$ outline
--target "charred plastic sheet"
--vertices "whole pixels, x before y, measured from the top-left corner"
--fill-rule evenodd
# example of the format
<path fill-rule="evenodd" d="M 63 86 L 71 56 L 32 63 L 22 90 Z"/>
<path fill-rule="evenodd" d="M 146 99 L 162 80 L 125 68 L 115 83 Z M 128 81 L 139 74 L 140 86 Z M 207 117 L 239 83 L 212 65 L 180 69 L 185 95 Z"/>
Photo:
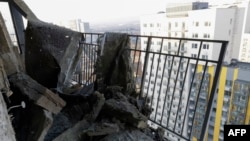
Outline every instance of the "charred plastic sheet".
<path fill-rule="evenodd" d="M 79 47 L 79 42 L 81 39 L 81 34 L 77 32 L 61 27 L 51 24 L 36 20 L 34 21 L 30 20 L 32 21 L 28 21 L 28 25 L 25 33 L 26 35 L 25 63 L 27 74 L 44 86 L 48 88 L 57 88 L 62 91 L 64 87 L 68 85 L 68 82 L 72 77 L 74 71 L 80 58 L 83 49 Z"/>

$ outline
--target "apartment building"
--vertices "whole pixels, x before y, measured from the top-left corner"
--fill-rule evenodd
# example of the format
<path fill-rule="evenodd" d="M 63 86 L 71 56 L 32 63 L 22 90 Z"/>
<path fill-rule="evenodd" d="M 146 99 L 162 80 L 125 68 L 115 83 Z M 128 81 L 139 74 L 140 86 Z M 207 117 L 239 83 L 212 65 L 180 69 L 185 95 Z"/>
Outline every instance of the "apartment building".
<path fill-rule="evenodd" d="M 223 66 L 221 74 L 216 98 L 213 104 L 212 112 L 208 126 L 207 136 L 207 140 L 220 141 L 224 141 L 224 124 L 249 124 L 250 116 L 250 112 L 249 107 L 250 109 L 249 101 L 250 101 L 249 97 L 250 89 L 250 63 L 240 62 L 232 58 L 232 62 L 228 65 Z"/>
<path fill-rule="evenodd" d="M 201 131 L 201 127 L 204 117 L 209 95 L 208 94 L 211 89 L 211 84 L 213 80 L 212 72 L 217 68 L 212 64 L 208 64 L 205 77 L 205 81 L 201 84 L 199 83 L 204 65 L 201 61 L 195 72 L 195 62 L 190 60 L 189 64 L 183 60 L 178 59 L 168 56 L 168 58 L 171 62 L 163 64 L 164 56 L 149 56 L 152 65 L 147 67 L 144 91 L 152 97 L 151 105 L 155 111 L 151 115 L 152 118 L 164 125 L 164 120 L 168 127 L 178 133 L 178 129 L 182 129 L 184 136 L 190 137 L 194 140 L 199 140 L 199 136 Z M 166 8 L 166 13 L 160 13 L 153 15 L 148 15 L 141 17 L 141 35 L 162 36 L 184 38 L 211 39 L 218 40 L 225 40 L 229 41 L 224 60 L 226 63 L 230 63 L 232 58 L 236 58 L 242 61 L 247 61 L 249 49 L 249 19 L 249 0 L 236 3 L 213 7 L 209 7 L 207 2 L 196 2 L 184 4 L 171 5 Z M 181 47 L 179 55 L 205 59 L 216 59 L 218 56 L 218 45 L 214 43 L 203 42 L 203 43 L 187 41 L 180 42 L 175 40 L 162 41 L 155 39 L 150 40 L 150 51 L 155 52 L 164 52 L 172 55 L 176 54 L 177 48 Z M 225 97 L 221 97 L 221 91 L 226 91 L 220 87 L 218 90 L 217 100 L 213 101 L 213 109 L 206 135 L 207 140 L 223 140 L 223 126 L 229 118 L 228 110 L 231 103 L 228 97 L 229 93 L 225 94 Z M 165 137 L 170 140 L 182 140 L 178 136 L 166 130 Z M 183 81 L 182 75 L 185 74 L 180 68 L 187 65 L 191 66 L 187 73 L 186 81 Z M 174 86 L 169 88 L 159 84 L 157 77 L 163 77 L 163 83 Z M 146 46 L 149 41 L 145 40 L 141 40 L 141 48 L 146 50 Z M 164 65 L 171 70 L 170 74 L 161 71 Z M 184 121 L 185 106 L 189 106 L 187 112 L 188 118 Z M 193 85 L 183 84 L 191 81 L 194 73 L 195 75 Z M 225 99 L 224 105 L 221 105 L 221 102 L 217 102 L 219 98 Z M 192 104 L 196 103 L 199 108 L 194 110 Z M 175 81 L 167 77 L 179 78 Z M 146 76 L 153 76 L 157 79 L 153 79 Z M 178 97 L 178 91 L 183 94 Z M 197 97 L 198 89 L 201 94 Z M 159 93 L 159 97 L 154 96 L 155 94 Z M 158 48 L 161 43 L 163 48 Z M 174 125 L 168 122 L 172 120 Z M 188 87 L 192 87 L 190 92 Z M 223 75 L 220 80 L 223 81 Z M 218 124 L 222 126 L 213 126 Z M 141 61 L 144 62 L 143 57 Z M 149 85 L 156 83 L 156 85 Z"/>

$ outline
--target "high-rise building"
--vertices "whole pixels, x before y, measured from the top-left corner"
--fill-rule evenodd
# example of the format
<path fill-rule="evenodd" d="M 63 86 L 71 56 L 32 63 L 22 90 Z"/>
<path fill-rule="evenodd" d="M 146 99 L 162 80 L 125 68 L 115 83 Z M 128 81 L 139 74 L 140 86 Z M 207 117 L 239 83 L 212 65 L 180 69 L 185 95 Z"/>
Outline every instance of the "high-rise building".
<path fill-rule="evenodd" d="M 170 5 L 170 7 L 167 7 L 166 13 L 162 13 L 151 15 L 141 16 L 141 34 L 144 35 L 164 36 L 171 37 L 192 38 L 207 39 L 226 40 L 230 42 L 227 49 L 226 55 L 224 60 L 229 63 L 232 57 L 245 62 L 250 59 L 249 53 L 246 47 L 249 42 L 250 26 L 250 14 L 249 10 L 250 4 L 249 0 L 241 1 L 241 2 L 214 7 L 208 7 L 208 3 L 202 2 L 196 2 L 184 4 L 174 5 Z M 213 58 L 213 54 L 216 54 L 216 48 L 212 49 L 214 45 L 208 44 L 207 48 L 208 48 L 207 52 L 203 57 Z M 197 55 L 189 53 L 191 55 Z"/>
<path fill-rule="evenodd" d="M 249 38 L 250 14 L 249 10 L 250 4 L 250 0 L 213 7 L 209 7 L 208 3 L 204 2 L 196 2 L 184 4 L 171 5 L 166 8 L 166 13 L 160 13 L 152 15 L 148 15 L 141 17 L 141 33 L 142 35 L 184 38 L 223 40 L 229 41 L 224 60 L 225 63 L 231 63 L 232 57 L 242 61 L 246 61 L 250 59 Z M 157 111 L 151 114 L 151 118 L 155 118 L 159 123 L 164 124 L 164 119 L 167 123 L 166 125 L 171 131 L 172 127 L 178 134 L 178 128 L 183 128 L 184 134 L 194 140 L 198 140 L 201 133 L 201 127 L 203 122 L 211 88 L 213 80 L 213 73 L 216 68 L 215 64 L 208 64 L 202 83 L 200 83 L 204 65 L 200 61 L 195 73 L 193 83 L 191 86 L 187 84 L 183 85 L 183 78 L 181 77 L 183 73 L 181 68 L 187 66 L 185 60 L 179 61 L 175 58 L 173 64 L 167 62 L 165 67 L 170 67 L 174 70 L 170 77 L 179 78 L 170 82 L 165 74 L 161 72 L 161 68 L 164 64 L 163 57 L 149 56 L 149 60 L 154 64 L 158 63 L 158 67 L 150 64 L 146 69 L 146 75 L 158 77 L 163 77 L 163 83 L 169 83 L 172 88 L 168 88 L 158 84 L 157 79 L 145 79 L 144 91 L 147 95 L 159 93 L 159 98 L 152 98 L 151 106 Z M 248 119 L 243 119 L 232 117 L 236 110 L 234 104 L 239 98 L 234 98 L 230 99 L 232 95 L 242 92 L 241 88 L 247 87 L 246 81 L 250 81 L 250 78 L 240 78 L 239 76 L 244 74 L 243 66 L 241 68 L 241 75 L 238 70 L 238 76 L 231 80 L 233 75 L 229 74 L 225 77 L 225 69 L 230 70 L 228 66 L 223 66 L 219 83 L 218 92 L 212 106 L 213 107 L 205 138 L 209 140 L 223 140 L 223 125 L 226 123 L 245 123 L 249 122 L 247 110 L 247 105 L 245 105 L 245 110 L 238 108 L 245 115 L 241 116 Z M 155 39 L 150 41 L 151 46 L 150 50 L 155 52 L 160 51 L 170 54 L 175 54 L 179 45 L 181 56 L 188 56 L 196 58 L 209 59 L 215 59 L 219 57 L 218 44 L 205 42 L 201 43 L 197 42 L 182 42 L 180 46 L 179 41 L 174 40 L 162 41 Z M 228 80 L 233 81 L 235 85 L 239 84 L 239 88 L 232 92 L 228 92 L 224 82 L 222 82 Z M 190 81 L 195 67 L 195 62 L 191 61 L 188 63 L 191 67 L 188 71 L 186 79 Z M 165 137 L 171 140 L 181 140 L 178 136 L 166 131 Z M 141 39 L 141 48 L 145 50 L 148 40 Z M 163 113 L 165 102 L 168 108 L 177 110 Z M 187 114 L 188 120 L 183 121 L 184 117 L 185 106 L 188 106 Z M 168 92 L 176 94 L 172 99 L 168 94 Z M 178 91 L 183 94 L 181 97 L 177 95 Z M 163 44 L 163 49 L 158 48 L 160 44 Z M 172 125 L 169 119 L 175 122 L 175 125 Z M 196 102 L 199 108 L 194 109 Z M 156 85 L 151 85 L 148 83 L 156 83 Z M 199 47 L 202 48 L 199 55 Z M 197 97 L 198 92 L 201 94 Z M 167 94 L 167 98 L 163 97 Z M 168 57 L 171 61 L 171 56 Z M 191 92 L 188 88 L 191 87 Z M 144 62 L 143 57 L 141 61 Z"/>
<path fill-rule="evenodd" d="M 223 137 L 224 129 L 224 124 L 249 124 L 250 120 L 250 99 L 249 95 L 250 91 L 250 63 L 240 62 L 232 58 L 232 62 L 228 65 L 224 65 L 222 68 L 221 76 L 220 76 L 218 89 L 216 98 L 214 100 L 211 117 L 209 121 L 207 135 L 207 139 L 215 141 L 219 140 L 223 140 L 224 136 Z"/>
<path fill-rule="evenodd" d="M 60 21 L 58 24 L 58 25 L 63 26 L 67 28 L 69 28 L 75 31 L 82 32 L 82 33 L 86 32 L 84 33 L 90 32 L 90 27 L 88 22 L 85 22 L 80 19 L 74 19 L 72 20 Z"/>

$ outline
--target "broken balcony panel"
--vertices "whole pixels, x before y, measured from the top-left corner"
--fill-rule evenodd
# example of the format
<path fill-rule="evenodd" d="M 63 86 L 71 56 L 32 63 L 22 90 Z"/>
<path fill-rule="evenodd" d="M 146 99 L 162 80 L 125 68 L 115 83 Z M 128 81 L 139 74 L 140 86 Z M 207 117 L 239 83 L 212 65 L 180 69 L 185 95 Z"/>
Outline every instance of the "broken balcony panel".
<path fill-rule="evenodd" d="M 28 76 L 29 75 L 35 80 L 44 86 L 48 88 L 55 88 L 63 93 L 63 89 L 68 86 L 79 61 L 82 53 L 82 48 L 78 46 L 82 36 L 79 32 L 72 31 L 72 30 L 57 26 L 52 24 L 39 21 L 34 21 L 30 20 L 32 21 L 28 21 L 28 25 L 26 31 L 26 40 L 25 59 L 25 63 Z"/>
<path fill-rule="evenodd" d="M 48 111 L 53 113 L 57 115 L 66 104 L 64 100 L 59 97 L 59 96 L 48 89 L 44 87 L 38 83 L 30 77 L 24 73 L 16 73 L 18 74 L 11 75 L 9 79 L 10 83 L 14 88 L 19 90 L 22 94 L 28 96 L 30 100 L 34 101 L 34 103 L 42 107 Z"/>

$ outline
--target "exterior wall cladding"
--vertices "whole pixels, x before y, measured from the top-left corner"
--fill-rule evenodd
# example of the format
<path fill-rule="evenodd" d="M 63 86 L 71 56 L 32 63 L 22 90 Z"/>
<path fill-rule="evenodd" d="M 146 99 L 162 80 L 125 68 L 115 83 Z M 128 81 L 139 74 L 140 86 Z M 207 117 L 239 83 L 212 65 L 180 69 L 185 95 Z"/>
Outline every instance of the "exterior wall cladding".
<path fill-rule="evenodd" d="M 185 38 L 215 39 L 218 40 L 228 40 L 229 43 L 224 61 L 229 65 L 225 65 L 222 70 L 216 95 L 212 107 L 212 113 L 208 125 L 208 129 L 206 135 L 207 140 L 223 140 L 224 124 L 249 124 L 250 120 L 250 76 L 250 64 L 241 62 L 231 63 L 231 59 L 235 58 L 241 61 L 245 61 L 249 60 L 246 54 L 241 51 L 246 51 L 245 47 L 248 42 L 246 38 L 242 39 L 241 37 L 248 37 L 250 32 L 249 29 L 249 7 L 249 1 L 225 6 L 206 8 L 204 6 L 199 10 L 191 10 L 190 4 L 188 4 L 174 8 L 174 7 L 167 8 L 168 12 L 154 15 L 148 15 L 141 18 L 141 35 L 161 36 Z M 193 123 L 191 120 L 184 121 L 184 125 L 185 134 L 191 136 L 193 140 L 199 140 L 201 125 L 204 114 L 202 108 L 206 107 L 207 101 L 209 96 L 208 92 L 211 88 L 210 84 L 213 80 L 213 77 L 210 72 L 212 72 L 216 66 L 210 65 L 207 69 L 205 80 L 202 84 L 199 83 L 199 69 L 202 70 L 202 63 L 197 67 L 198 71 L 195 80 L 196 85 L 192 86 L 192 90 L 190 94 L 190 98 L 188 103 L 182 103 L 183 106 L 188 106 L 188 115 L 186 116 L 194 117 Z M 218 56 L 216 49 L 216 44 L 208 44 L 203 47 L 204 50 L 201 55 L 206 59 L 212 59 Z M 193 57 L 196 55 L 198 45 L 194 43 L 187 43 L 184 54 Z M 193 104 L 197 95 L 197 86 L 202 85 L 201 93 L 198 99 L 198 105 L 199 109 L 193 110 Z M 165 137 L 172 141 L 182 140 L 170 132 L 166 131 Z M 171 40 L 167 45 L 162 47 L 166 50 L 170 51 L 176 45 Z M 143 39 L 141 42 L 142 49 L 146 48 Z M 189 93 L 190 92 L 186 91 L 186 96 L 182 97 L 184 99 L 188 97 Z M 191 75 L 192 73 L 192 68 L 188 70 Z M 160 101 L 169 104 L 168 100 L 164 101 Z M 194 125 L 191 130 L 189 126 L 193 124 Z M 183 118 L 181 114 L 179 114 L 181 120 Z M 157 48 L 151 48 L 157 51 Z M 189 75 L 189 80 L 192 78 Z M 176 81 L 176 84 L 181 82 Z M 169 115 L 163 115 L 167 117 Z"/>

